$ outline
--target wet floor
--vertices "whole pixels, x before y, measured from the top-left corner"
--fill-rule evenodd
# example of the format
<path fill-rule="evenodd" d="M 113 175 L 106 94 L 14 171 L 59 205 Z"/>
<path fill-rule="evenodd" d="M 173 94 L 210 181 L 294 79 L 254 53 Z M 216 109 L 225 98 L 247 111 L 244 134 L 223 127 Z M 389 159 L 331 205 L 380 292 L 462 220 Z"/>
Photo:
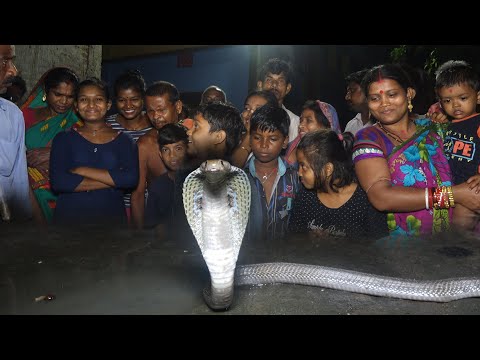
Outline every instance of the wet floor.
<path fill-rule="evenodd" d="M 212 312 L 206 305 L 202 297 L 202 288 L 208 284 L 209 274 L 196 243 L 181 245 L 173 239 L 159 244 L 151 234 L 134 232 L 123 229 L 101 229 L 93 227 L 78 229 L 40 231 L 30 224 L 17 225 L 0 223 L 0 314 L 169 314 L 236 315 L 259 314 L 345 315 L 364 314 L 368 315 L 441 314 L 480 314 L 480 298 L 461 299 L 447 303 L 424 302 L 380 297 L 310 286 L 278 284 L 272 285 L 236 287 L 233 305 L 228 312 Z M 241 249 L 238 264 L 244 264 L 279 261 L 320 265 L 381 275 L 422 280 L 435 280 L 458 277 L 480 277 L 480 239 L 450 234 L 428 239 L 420 239 L 398 242 L 352 241 L 335 239 L 316 241 L 305 238 L 290 239 L 274 248 L 262 246 L 246 246 Z"/>

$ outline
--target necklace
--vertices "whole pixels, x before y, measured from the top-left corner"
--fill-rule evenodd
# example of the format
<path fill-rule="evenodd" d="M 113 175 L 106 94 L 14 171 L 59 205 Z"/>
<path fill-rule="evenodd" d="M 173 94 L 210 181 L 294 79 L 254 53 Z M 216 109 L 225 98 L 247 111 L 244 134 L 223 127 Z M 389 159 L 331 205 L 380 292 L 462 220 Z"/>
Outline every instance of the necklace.
<path fill-rule="evenodd" d="M 87 131 L 85 130 L 87 129 L 83 129 L 83 131 L 92 133 L 92 136 L 95 137 L 97 133 L 97 132 L 101 132 L 107 129 L 105 126 L 104 128 L 91 130 Z"/>
<path fill-rule="evenodd" d="M 389 131 L 379 122 L 378 121 L 378 125 L 386 135 L 390 136 L 391 138 L 399 143 L 402 143 L 406 140 L 401 139 L 398 135 L 396 135 L 393 133 Z"/>
<path fill-rule="evenodd" d="M 267 176 L 266 172 L 265 175 L 262 176 L 262 179 L 260 179 L 262 185 L 263 184 L 264 184 L 277 169 L 277 167 L 275 167 Z"/>

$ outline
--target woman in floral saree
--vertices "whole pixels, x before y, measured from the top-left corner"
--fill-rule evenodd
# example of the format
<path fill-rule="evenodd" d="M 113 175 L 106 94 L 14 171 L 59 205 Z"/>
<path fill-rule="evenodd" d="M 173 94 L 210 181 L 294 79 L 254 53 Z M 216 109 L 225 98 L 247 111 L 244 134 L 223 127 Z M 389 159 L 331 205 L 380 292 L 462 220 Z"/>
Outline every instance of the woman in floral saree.
<path fill-rule="evenodd" d="M 450 168 L 443 152 L 442 125 L 433 123 L 428 119 L 409 120 L 409 114 L 412 110 L 411 101 L 416 93 L 404 71 L 397 65 L 388 64 L 375 67 L 367 73 L 362 83 L 371 113 L 377 120 L 376 125 L 357 131 L 353 158 L 358 179 L 373 206 L 379 210 L 388 213 L 387 220 L 390 234 L 411 236 L 432 234 L 449 229 L 452 209 L 456 202 L 471 208 L 480 208 L 480 195 L 471 190 L 466 182 L 452 187 Z"/>
<path fill-rule="evenodd" d="M 44 218 L 49 223 L 52 219 L 56 198 L 50 189 L 49 169 L 50 149 L 53 138 L 60 132 L 67 130 L 80 121 L 73 109 L 74 94 L 79 82 L 78 76 L 72 70 L 62 67 L 57 67 L 48 71 L 42 76 L 21 108 L 25 121 L 25 138 L 27 150 L 27 159 L 29 182 Z"/>

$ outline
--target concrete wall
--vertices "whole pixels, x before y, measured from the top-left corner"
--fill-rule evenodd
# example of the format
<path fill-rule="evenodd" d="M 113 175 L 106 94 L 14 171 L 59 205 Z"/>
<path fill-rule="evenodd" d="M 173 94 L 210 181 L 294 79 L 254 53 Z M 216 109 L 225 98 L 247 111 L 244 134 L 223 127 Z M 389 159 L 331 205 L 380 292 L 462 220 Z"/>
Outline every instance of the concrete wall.
<path fill-rule="evenodd" d="M 16 55 L 16 59 L 15 63 L 20 72 L 20 75 L 25 79 L 27 86 L 27 95 L 45 71 L 55 66 L 66 66 L 71 68 L 79 75 L 80 79 L 90 76 L 101 77 L 102 45 L 15 45 Z"/>

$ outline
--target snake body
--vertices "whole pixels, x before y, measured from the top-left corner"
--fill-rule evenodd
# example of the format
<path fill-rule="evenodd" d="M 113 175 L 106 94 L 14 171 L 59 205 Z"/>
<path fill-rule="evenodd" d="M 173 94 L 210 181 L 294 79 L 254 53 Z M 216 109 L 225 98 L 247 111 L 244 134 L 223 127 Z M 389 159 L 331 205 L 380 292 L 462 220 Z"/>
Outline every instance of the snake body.
<path fill-rule="evenodd" d="M 347 270 L 314 265 L 277 262 L 236 266 L 239 251 L 248 220 L 251 190 L 247 176 L 242 170 L 233 166 L 223 160 L 208 160 L 188 176 L 184 183 L 183 194 L 184 206 L 187 219 L 201 250 L 202 254 L 210 272 L 211 286 L 204 290 L 204 298 L 210 308 L 216 310 L 225 310 L 229 308 L 233 300 L 234 285 L 253 285 L 275 283 L 285 283 L 315 286 L 379 296 L 423 301 L 446 302 L 464 298 L 480 296 L 480 278 L 458 278 L 424 281 L 383 276 Z"/>
<path fill-rule="evenodd" d="M 447 302 L 464 298 L 480 296 L 480 279 L 474 278 L 458 278 L 428 281 L 422 281 L 376 275 L 353 271 L 314 265 L 287 263 L 264 263 L 239 266 L 236 270 L 235 285 L 253 285 L 273 283 L 285 283 L 316 286 L 370 295 L 422 301 Z"/>

